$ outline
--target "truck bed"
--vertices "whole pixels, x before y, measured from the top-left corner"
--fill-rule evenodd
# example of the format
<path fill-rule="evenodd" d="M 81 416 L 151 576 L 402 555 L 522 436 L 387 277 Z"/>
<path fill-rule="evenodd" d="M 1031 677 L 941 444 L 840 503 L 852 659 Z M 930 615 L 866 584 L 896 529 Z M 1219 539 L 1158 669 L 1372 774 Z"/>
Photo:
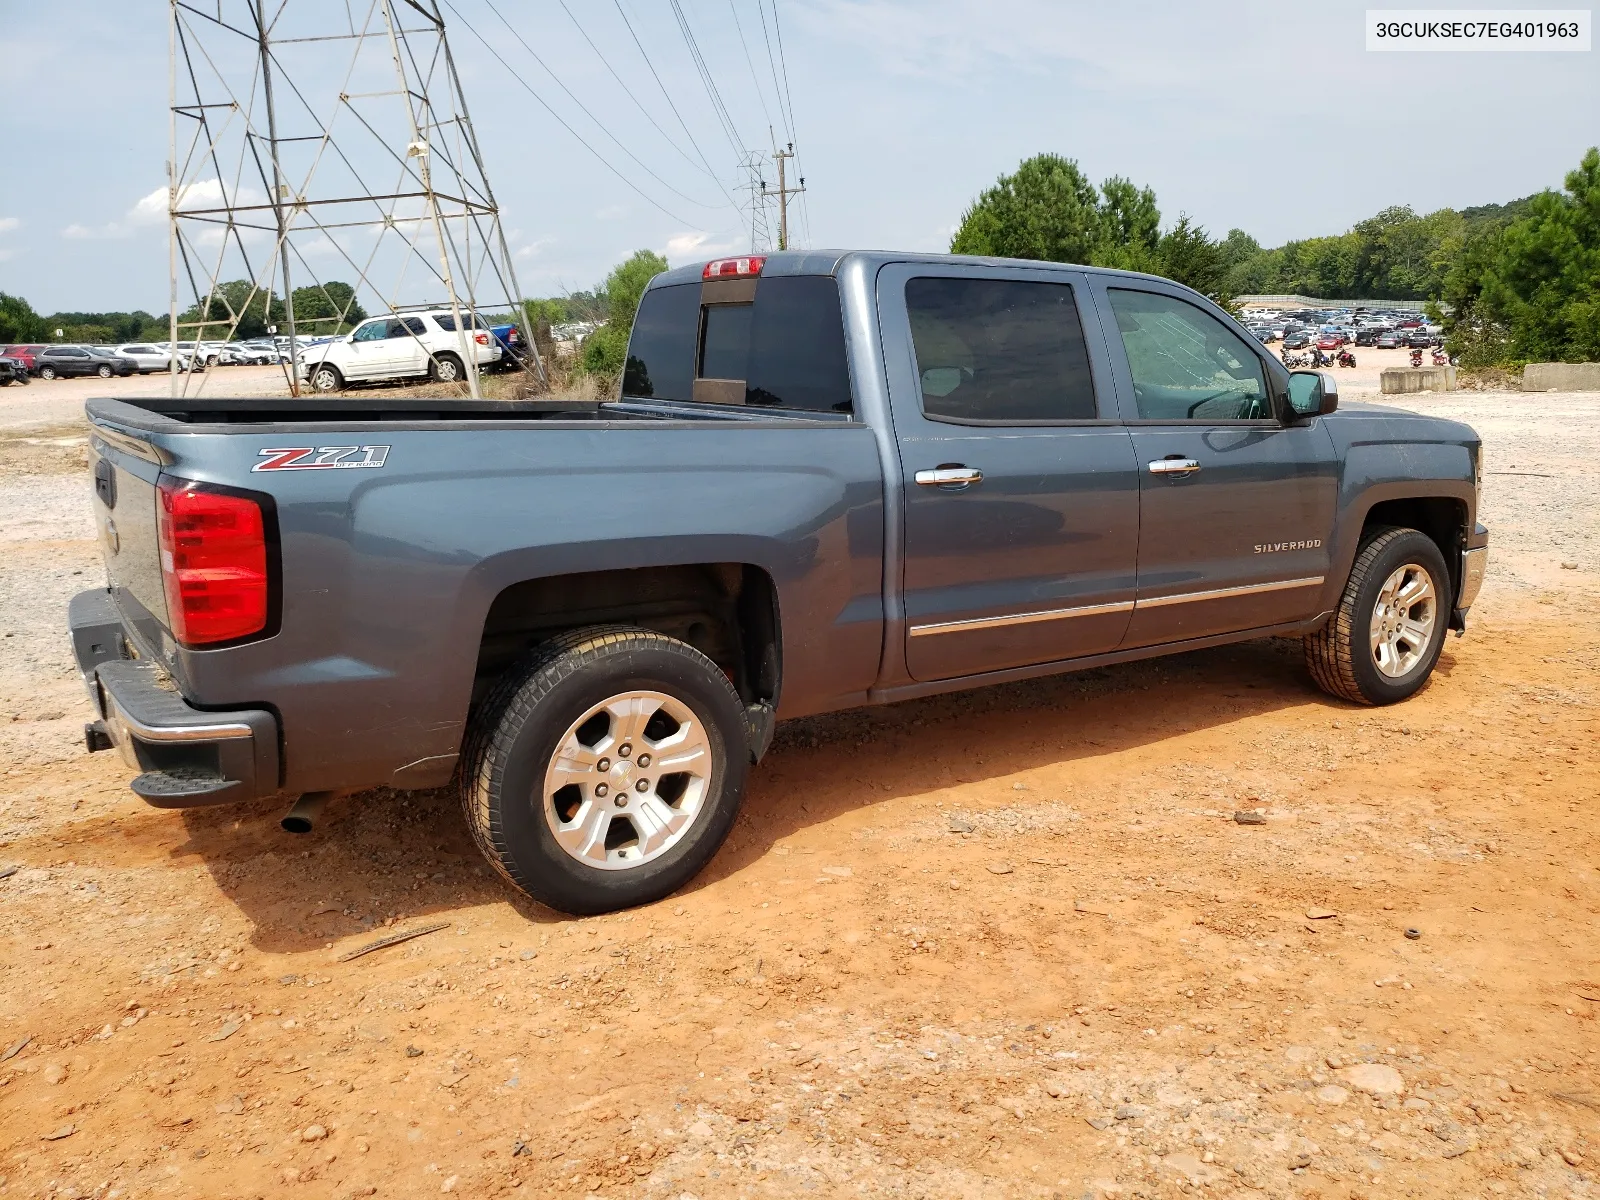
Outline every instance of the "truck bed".
<path fill-rule="evenodd" d="M 565 399 L 485 400 L 401 396 L 378 393 L 367 395 L 341 395 L 337 397 L 215 397 L 203 396 L 100 399 L 87 402 L 90 417 L 114 417 L 105 407 L 110 404 L 124 405 L 184 424 L 312 425 L 404 422 L 413 425 L 463 422 L 590 421 L 675 420 L 715 421 L 848 422 L 849 414 L 807 412 L 803 415 L 760 408 L 658 401 L 612 401 Z"/>

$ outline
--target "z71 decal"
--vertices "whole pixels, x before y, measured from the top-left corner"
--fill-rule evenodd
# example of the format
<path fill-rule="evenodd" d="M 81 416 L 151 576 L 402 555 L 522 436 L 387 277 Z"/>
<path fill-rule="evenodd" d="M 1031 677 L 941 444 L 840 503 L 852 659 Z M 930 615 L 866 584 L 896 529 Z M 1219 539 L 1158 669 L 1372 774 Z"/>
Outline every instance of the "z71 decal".
<path fill-rule="evenodd" d="M 331 469 L 378 468 L 384 467 L 390 445 L 368 445 L 364 446 L 336 446 L 304 448 L 261 449 L 257 454 L 265 460 L 252 467 L 252 472 Z"/>

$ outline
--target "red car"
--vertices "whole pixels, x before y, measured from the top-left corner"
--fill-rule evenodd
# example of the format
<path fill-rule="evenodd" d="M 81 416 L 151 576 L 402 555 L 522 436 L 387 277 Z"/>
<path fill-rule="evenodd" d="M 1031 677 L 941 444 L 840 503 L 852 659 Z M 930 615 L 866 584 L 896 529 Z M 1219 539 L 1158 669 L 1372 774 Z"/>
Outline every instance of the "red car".
<path fill-rule="evenodd" d="M 26 344 L 0 348 L 0 355 L 20 361 L 26 370 L 31 374 L 36 370 L 36 364 L 35 357 L 38 351 L 43 348 L 42 345 Z"/>
<path fill-rule="evenodd" d="M 1335 333 L 1327 333 L 1320 336 L 1315 344 L 1319 351 L 1334 351 L 1345 345 L 1346 340 L 1343 335 Z"/>

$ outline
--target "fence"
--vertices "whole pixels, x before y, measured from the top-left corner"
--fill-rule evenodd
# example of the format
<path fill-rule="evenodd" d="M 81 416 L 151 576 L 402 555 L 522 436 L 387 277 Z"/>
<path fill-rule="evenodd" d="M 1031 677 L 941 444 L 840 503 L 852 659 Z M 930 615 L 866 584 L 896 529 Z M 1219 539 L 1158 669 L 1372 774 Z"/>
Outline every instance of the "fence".
<path fill-rule="evenodd" d="M 1259 308 L 1281 309 L 1290 308 L 1321 309 L 1388 309 L 1422 313 L 1429 302 L 1409 300 L 1354 299 L 1324 299 L 1299 295 L 1243 295 L 1235 298 L 1235 303 L 1244 309 Z"/>

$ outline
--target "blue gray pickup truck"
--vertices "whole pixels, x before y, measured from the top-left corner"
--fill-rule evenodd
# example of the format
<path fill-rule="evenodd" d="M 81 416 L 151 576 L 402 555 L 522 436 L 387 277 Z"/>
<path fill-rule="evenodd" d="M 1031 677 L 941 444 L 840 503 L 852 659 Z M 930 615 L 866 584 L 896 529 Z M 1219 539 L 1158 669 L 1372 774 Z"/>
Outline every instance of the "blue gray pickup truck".
<path fill-rule="evenodd" d="M 510 883 L 556 909 L 588 914 L 657 899 L 688 881 L 717 851 L 777 720 L 1264 637 L 1302 638 L 1311 680 L 1343 702 L 1384 705 L 1410 697 L 1431 675 L 1448 628 L 1461 632 L 1486 568 L 1488 532 L 1477 522 L 1481 442 L 1469 426 L 1391 409 L 1339 404 L 1331 375 L 1288 372 L 1221 309 L 1180 285 L 1148 276 L 1042 263 L 874 253 L 791 252 L 677 268 L 657 277 L 642 298 L 617 400 L 478 402 L 358 394 L 314 399 L 91 400 L 93 499 L 110 585 L 74 597 L 70 636 L 99 717 L 86 731 L 90 749 L 120 749 L 143 799 L 170 808 L 281 797 L 303 829 L 327 796 L 359 789 L 458 786 L 475 839 Z"/>

